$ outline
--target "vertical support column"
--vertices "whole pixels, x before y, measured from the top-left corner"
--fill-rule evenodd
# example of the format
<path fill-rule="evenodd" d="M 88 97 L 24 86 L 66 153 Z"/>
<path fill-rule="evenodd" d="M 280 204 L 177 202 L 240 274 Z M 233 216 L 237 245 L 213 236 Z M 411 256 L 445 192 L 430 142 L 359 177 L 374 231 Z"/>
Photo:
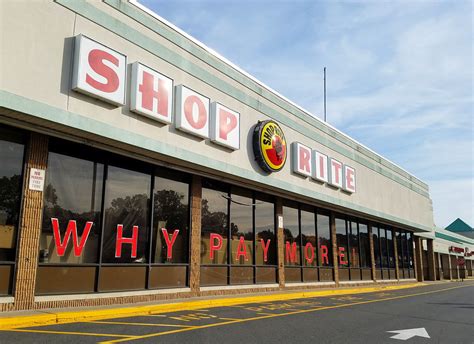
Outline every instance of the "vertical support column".
<path fill-rule="evenodd" d="M 285 260 L 284 244 L 285 240 L 284 239 L 284 235 L 283 226 L 280 225 L 279 216 L 283 217 L 283 206 L 281 198 L 277 198 L 276 203 L 276 220 L 275 218 L 277 229 L 277 249 L 278 271 L 278 279 L 280 288 L 285 288 L 285 263 L 284 258 Z M 283 219 L 283 225 L 284 225 L 284 217 Z"/>
<path fill-rule="evenodd" d="M 200 242 L 201 238 L 201 217 L 202 195 L 202 181 L 200 176 L 193 176 L 191 187 L 191 238 L 190 243 L 191 247 L 190 251 L 191 255 L 190 262 L 190 288 L 192 293 L 198 293 L 200 286 L 200 274 L 201 246 Z"/>
<path fill-rule="evenodd" d="M 331 240 L 332 244 L 333 259 L 334 273 L 334 280 L 337 288 L 339 285 L 339 281 L 338 260 L 338 254 L 337 239 L 336 230 L 335 217 L 333 212 L 331 212 L 330 217 Z"/>
<path fill-rule="evenodd" d="M 451 256 L 452 255 L 448 254 L 448 260 L 449 276 L 449 280 L 452 280 L 453 278 L 452 271 Z"/>
<path fill-rule="evenodd" d="M 416 259 L 415 263 L 416 265 L 417 279 L 420 283 L 424 281 L 423 270 L 423 261 L 422 257 L 423 253 L 423 249 L 422 238 L 418 236 L 412 236 L 414 237 L 415 247 L 415 259 Z"/>
<path fill-rule="evenodd" d="M 43 207 L 43 192 L 30 190 L 29 183 L 31 168 L 46 170 L 48 155 L 48 137 L 40 134 L 32 133 L 31 132 L 25 159 L 22 208 L 20 223 L 20 234 L 18 246 L 18 260 L 14 296 L 15 310 L 21 310 L 32 309 L 34 306 L 34 298 L 39 249 L 39 241 L 41 230 Z"/>
<path fill-rule="evenodd" d="M 442 262 L 441 253 L 437 253 L 438 266 L 439 276 L 439 280 L 443 280 L 444 278 L 444 274 Z"/>
<path fill-rule="evenodd" d="M 376 281 L 376 272 L 375 259 L 374 244 L 372 232 L 372 227 L 370 223 L 369 224 L 368 228 L 369 238 L 370 253 L 371 259 L 371 266 L 372 280 Z"/>
<path fill-rule="evenodd" d="M 398 237 L 397 238 L 397 233 L 394 229 L 393 234 L 393 248 L 395 264 L 395 269 L 396 279 L 399 280 L 400 280 L 400 276 L 398 254 L 398 247 L 397 243 Z"/>
<path fill-rule="evenodd" d="M 435 281 L 436 279 L 436 265 L 435 261 L 434 244 L 434 240 L 432 239 L 427 239 L 427 254 L 428 274 L 428 280 Z"/>

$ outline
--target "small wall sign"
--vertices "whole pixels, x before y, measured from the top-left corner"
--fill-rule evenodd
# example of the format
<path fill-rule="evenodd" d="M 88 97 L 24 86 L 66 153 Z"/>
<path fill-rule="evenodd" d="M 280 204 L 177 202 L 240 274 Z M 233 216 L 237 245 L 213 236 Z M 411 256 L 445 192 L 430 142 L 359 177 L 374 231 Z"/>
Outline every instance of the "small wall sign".
<path fill-rule="evenodd" d="M 29 184 L 29 190 L 38 191 L 42 192 L 44 189 L 45 174 L 45 170 L 33 168 L 30 169 Z"/>

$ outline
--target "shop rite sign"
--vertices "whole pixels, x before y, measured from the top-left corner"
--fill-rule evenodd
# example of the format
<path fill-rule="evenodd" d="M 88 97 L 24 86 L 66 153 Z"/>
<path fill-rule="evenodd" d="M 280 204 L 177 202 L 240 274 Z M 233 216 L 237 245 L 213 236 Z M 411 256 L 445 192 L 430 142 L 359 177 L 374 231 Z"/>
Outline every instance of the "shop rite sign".
<path fill-rule="evenodd" d="M 226 147 L 231 150 L 240 150 L 240 114 L 218 102 L 211 102 L 209 98 L 183 85 L 173 86 L 172 79 L 138 62 L 134 62 L 131 66 L 130 99 L 130 110 L 136 113 L 166 124 L 172 124 L 173 101 L 174 92 L 174 124 L 177 129 Z M 75 44 L 72 89 L 119 106 L 125 105 L 126 73 L 127 60 L 126 56 L 82 35 L 77 35 L 75 39 Z M 356 172 L 354 168 L 298 142 L 291 144 L 292 156 L 292 171 L 297 174 L 324 183 L 351 193 L 356 192 Z M 255 126 L 253 138 L 253 148 L 256 161 L 263 170 L 269 173 L 280 171 L 285 165 L 288 148 L 284 133 L 280 126 L 275 121 L 262 121 Z"/>

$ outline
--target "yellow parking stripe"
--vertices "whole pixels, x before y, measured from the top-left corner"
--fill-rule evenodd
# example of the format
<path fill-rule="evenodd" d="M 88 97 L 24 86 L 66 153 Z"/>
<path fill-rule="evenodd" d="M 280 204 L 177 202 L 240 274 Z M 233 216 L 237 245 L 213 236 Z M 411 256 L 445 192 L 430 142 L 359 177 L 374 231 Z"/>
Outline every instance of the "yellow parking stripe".
<path fill-rule="evenodd" d="M 151 323 L 129 322 L 109 321 L 84 321 L 83 323 L 107 324 L 116 325 L 121 325 L 142 326 L 157 326 L 170 327 L 191 328 L 196 327 L 194 326 L 187 325 L 169 324 L 159 324 Z"/>
<path fill-rule="evenodd" d="M 71 335 L 93 336 L 98 337 L 119 337 L 129 339 L 133 339 L 137 337 L 132 335 L 112 334 L 101 333 L 79 332 L 60 331 L 38 330 L 16 329 L 0 329 L 0 331 L 5 332 L 14 332 L 37 333 L 54 334 Z"/>
<path fill-rule="evenodd" d="M 324 310 L 347 307 L 358 305 L 392 300 L 441 292 L 461 288 L 470 287 L 474 286 L 471 284 L 454 287 L 406 295 L 402 295 L 381 299 L 362 301 L 332 306 L 320 307 L 285 313 L 281 313 L 271 314 L 263 316 L 251 318 L 240 319 L 232 321 L 204 325 L 193 328 L 187 328 L 158 333 L 144 335 L 129 339 L 118 339 L 110 341 L 101 342 L 101 344 L 117 343 L 121 342 L 154 337 L 177 333 L 190 331 L 213 327 L 221 326 L 244 322 L 259 320 L 290 315 L 313 312 Z"/>

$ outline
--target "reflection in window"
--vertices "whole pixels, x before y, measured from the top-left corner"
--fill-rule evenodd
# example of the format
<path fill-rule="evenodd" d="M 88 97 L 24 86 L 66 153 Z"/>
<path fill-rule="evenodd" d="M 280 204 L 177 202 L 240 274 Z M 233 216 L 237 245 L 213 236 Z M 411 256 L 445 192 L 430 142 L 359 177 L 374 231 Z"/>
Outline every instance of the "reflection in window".
<path fill-rule="evenodd" d="M 253 265 L 253 244 L 254 240 L 253 235 L 253 205 L 252 193 L 249 191 L 232 187 L 232 191 L 230 205 L 230 221 L 231 243 L 231 265 Z"/>
<path fill-rule="evenodd" d="M 2 160 L 0 167 L 0 261 L 15 261 L 17 229 L 18 224 L 22 181 L 22 169 L 23 163 L 24 147 L 22 135 L 6 128 L 0 127 L 0 156 Z"/>
<path fill-rule="evenodd" d="M 100 212 L 104 166 L 96 162 L 56 153 L 50 152 L 48 158 L 48 165 L 45 184 L 43 222 L 40 240 L 40 246 L 39 263 L 98 263 L 98 248 L 100 236 Z M 74 245 L 74 235 L 78 243 L 83 242 L 83 246 L 76 253 Z M 92 226 L 88 228 L 87 222 L 92 222 Z"/>
<path fill-rule="evenodd" d="M 285 206 L 283 208 L 284 229 L 285 251 L 285 265 L 301 265 L 300 254 L 300 238 L 299 233 L 298 214 L 298 210 L 299 209 Z"/>
<path fill-rule="evenodd" d="M 149 226 L 148 222 L 149 212 L 149 199 L 151 179 L 149 175 L 113 166 L 109 166 L 106 184 L 104 207 L 105 216 L 102 261 L 106 263 L 147 263 L 148 234 Z"/>
<path fill-rule="evenodd" d="M 274 204 L 266 201 L 260 200 L 257 197 L 256 201 L 255 210 L 256 252 L 256 265 L 277 265 L 275 223 Z M 265 255 L 265 250 L 266 252 L 266 258 Z"/>
<path fill-rule="evenodd" d="M 394 249 L 393 237 L 392 230 L 388 229 L 387 229 L 386 233 L 387 237 L 387 243 L 388 263 L 388 267 L 391 268 L 395 268 L 395 264 Z"/>
<path fill-rule="evenodd" d="M 330 217 L 319 213 L 317 215 L 317 229 L 319 240 L 319 260 L 320 266 L 333 266 L 332 247 L 330 227 Z"/>
<path fill-rule="evenodd" d="M 336 233 L 338 252 L 338 258 L 339 266 L 346 267 L 348 266 L 348 242 L 346 230 L 346 221 L 343 219 L 337 218 L 335 219 L 336 229 Z"/>
<path fill-rule="evenodd" d="M 395 233 L 396 234 L 397 252 L 398 257 L 397 257 L 399 269 L 403 269 L 404 268 L 403 261 L 403 257 L 404 249 L 406 250 L 406 246 L 405 248 L 403 248 L 402 243 L 402 238 L 401 233 L 398 229 Z"/>
<path fill-rule="evenodd" d="M 387 248 L 386 231 L 384 228 L 380 228 L 379 230 L 380 244 L 380 251 L 382 262 L 382 267 L 384 268 L 388 268 L 388 255 Z"/>
<path fill-rule="evenodd" d="M 313 212 L 301 210 L 301 219 L 300 217 L 301 225 L 302 244 L 303 250 L 303 266 L 317 266 L 317 257 L 316 252 L 317 248 L 317 244 L 315 228 L 315 217 Z"/>
<path fill-rule="evenodd" d="M 353 267 L 360 267 L 359 243 L 359 238 L 358 234 L 357 223 L 352 221 L 347 223 L 350 225 L 350 237 L 349 241 L 350 247 L 350 266 Z"/>
<path fill-rule="evenodd" d="M 360 244 L 361 250 L 360 254 L 361 262 L 361 267 L 371 267 L 370 245 L 368 232 L 368 228 L 366 224 L 359 223 L 359 228 Z"/>
<path fill-rule="evenodd" d="M 227 222 L 228 206 L 227 193 L 216 189 L 211 189 L 212 185 L 207 186 L 203 185 L 202 193 L 201 228 L 201 264 L 227 264 L 227 243 L 228 235 Z"/>
<path fill-rule="evenodd" d="M 189 186 L 188 182 L 178 181 L 170 178 L 178 173 L 173 171 L 173 173 L 163 172 L 156 176 L 154 184 L 153 227 L 152 238 L 153 236 L 152 249 L 153 263 L 188 263 L 188 256 L 189 246 L 188 242 L 189 234 Z"/>
<path fill-rule="evenodd" d="M 375 227 L 372 227 L 373 240 L 374 250 L 375 264 L 377 268 L 381 268 L 381 264 L 380 247 L 379 235 L 377 234 L 379 233 L 378 228 L 374 226 Z"/>

